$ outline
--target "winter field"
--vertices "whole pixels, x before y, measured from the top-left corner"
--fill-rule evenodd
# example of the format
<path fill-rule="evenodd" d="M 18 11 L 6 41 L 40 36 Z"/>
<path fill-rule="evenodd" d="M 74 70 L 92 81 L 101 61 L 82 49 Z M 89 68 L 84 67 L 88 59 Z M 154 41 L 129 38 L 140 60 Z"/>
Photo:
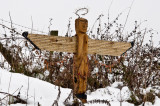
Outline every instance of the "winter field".
<path fill-rule="evenodd" d="M 15 103 L 17 104 L 10 104 L 10 106 L 38 106 L 38 104 L 41 106 L 52 106 L 52 105 L 56 99 L 59 92 L 58 87 L 59 86 L 56 86 L 47 82 L 34 78 L 25 76 L 25 75 L 14 73 L 9 72 L 5 69 L 0 68 L 0 97 L 1 101 L 0 102 L 0 106 L 6 106 L 4 105 L 8 104 L 9 98 L 11 103 L 12 103 L 16 101 L 16 98 L 12 97 L 13 96 L 18 96 L 19 96 L 19 98 L 25 101 L 27 101 L 27 104 Z M 130 94 L 130 92 L 127 86 L 124 86 L 121 91 L 121 96 L 120 93 L 120 89 L 117 88 L 118 85 L 122 85 L 122 83 L 120 82 L 116 82 L 111 85 L 112 86 L 108 86 L 105 88 L 97 89 L 97 90 L 93 92 L 87 91 L 87 101 L 89 101 L 97 99 L 104 100 L 108 100 L 111 105 L 112 106 L 120 106 L 120 101 L 122 101 L 122 106 L 135 106 L 125 101 L 126 100 L 129 98 Z M 64 88 L 60 88 L 60 97 L 58 101 L 58 105 L 61 106 L 65 106 L 65 104 L 64 102 L 71 92 L 71 89 Z M 156 97 L 154 105 L 151 104 L 153 103 L 147 102 L 146 101 L 145 106 L 156 106 L 160 106 L 160 99 L 157 97 Z M 88 103 L 83 105 L 87 106 L 106 106 L 106 104 L 100 103 Z M 68 100 L 68 104 L 71 104 L 73 100 L 72 97 Z M 150 88 L 148 88 L 143 92 L 147 92 Z M 9 94 L 13 95 L 11 96 L 9 96 L 7 95 Z M 3 93 L 8 93 L 6 94 Z"/>
<path fill-rule="evenodd" d="M 140 1 L 136 0 L 102 0 L 101 2 L 98 0 L 90 1 L 92 0 L 58 0 L 48 0 L 47 2 L 44 0 L 17 0 L 17 2 L 10 0 L 3 0 L 0 12 L 1 13 L 0 20 L 0 106 L 72 106 L 74 101 L 72 89 L 75 81 L 73 82 L 75 59 L 74 52 L 52 50 L 41 49 L 42 45 L 47 48 L 55 48 L 53 40 L 57 42 L 59 40 L 47 39 L 51 36 L 66 37 L 75 37 L 76 33 L 75 25 L 75 20 L 80 17 L 88 19 L 87 29 L 85 33 L 90 39 L 97 40 L 109 41 L 111 45 L 103 43 L 92 43 L 93 49 L 102 52 L 102 48 L 106 48 L 106 51 L 110 53 L 101 55 L 95 52 L 92 54 L 87 53 L 87 74 L 83 78 L 87 77 L 87 89 L 86 93 L 87 97 L 87 103 L 83 104 L 80 100 L 78 102 L 79 106 L 156 106 L 160 106 L 160 55 L 159 24 L 159 1 L 143 0 Z M 114 42 L 123 42 L 131 44 L 124 52 L 125 45 L 114 45 Z M 27 35 L 40 34 L 34 38 L 38 39 L 34 42 Z M 64 51 L 69 44 L 68 42 L 63 44 Z M 121 54 L 115 56 L 114 53 L 118 53 L 118 51 L 123 51 Z M 59 50 L 62 44 L 57 44 Z M 50 32 L 56 32 L 56 35 Z M 97 46 L 93 46 L 95 44 L 100 44 Z M 77 76 L 80 74 L 76 72 Z M 38 43 L 39 45 L 33 44 Z"/>

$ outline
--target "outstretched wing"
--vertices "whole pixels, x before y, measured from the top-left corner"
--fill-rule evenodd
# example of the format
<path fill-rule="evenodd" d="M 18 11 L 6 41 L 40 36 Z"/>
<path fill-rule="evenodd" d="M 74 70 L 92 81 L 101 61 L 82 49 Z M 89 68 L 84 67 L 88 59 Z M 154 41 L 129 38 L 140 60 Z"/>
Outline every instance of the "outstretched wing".
<path fill-rule="evenodd" d="M 75 53 L 76 51 L 76 37 L 68 37 L 52 36 L 43 35 L 35 34 L 29 34 L 28 37 L 36 46 L 42 50 L 53 51 L 64 52 Z M 88 54 L 93 54 L 106 55 L 115 56 L 119 56 L 124 53 L 130 48 L 133 46 L 132 43 L 124 42 L 107 41 L 103 40 L 98 40 L 88 39 Z"/>

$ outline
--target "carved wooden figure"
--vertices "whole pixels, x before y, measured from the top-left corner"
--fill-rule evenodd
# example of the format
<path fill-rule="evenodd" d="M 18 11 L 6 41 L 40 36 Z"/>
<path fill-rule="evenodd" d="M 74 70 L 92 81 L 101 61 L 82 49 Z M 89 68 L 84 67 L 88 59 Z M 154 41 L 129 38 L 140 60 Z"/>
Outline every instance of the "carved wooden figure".
<path fill-rule="evenodd" d="M 78 98 L 84 103 L 86 102 L 87 97 L 85 94 L 85 93 L 87 89 L 87 85 L 88 65 L 88 61 L 87 54 L 95 54 L 104 55 L 117 56 L 121 55 L 127 51 L 129 49 L 133 47 L 134 43 L 132 41 L 131 43 L 123 42 L 108 41 L 102 40 L 93 40 L 89 38 L 88 37 L 86 33 L 87 32 L 88 22 L 86 19 L 82 18 L 79 18 L 75 20 L 75 22 L 76 36 L 72 37 L 51 36 L 45 35 L 33 34 L 29 34 L 25 32 L 22 35 L 36 48 L 42 50 L 52 51 L 65 52 L 73 53 L 75 54 L 74 56 L 73 75 L 73 80 L 74 86 L 73 91 L 74 89 L 74 95 Z"/>
<path fill-rule="evenodd" d="M 88 37 L 86 33 L 87 32 L 88 22 L 86 19 L 82 18 L 79 18 L 75 20 L 75 27 L 76 31 L 77 41 L 76 49 L 77 51 L 74 57 L 74 61 L 73 74 L 74 90 L 75 95 L 83 101 L 81 102 L 86 102 L 86 97 L 85 93 L 87 88 L 86 89 L 87 85 L 87 81 L 88 69 L 88 61 L 87 57 L 88 51 Z"/>

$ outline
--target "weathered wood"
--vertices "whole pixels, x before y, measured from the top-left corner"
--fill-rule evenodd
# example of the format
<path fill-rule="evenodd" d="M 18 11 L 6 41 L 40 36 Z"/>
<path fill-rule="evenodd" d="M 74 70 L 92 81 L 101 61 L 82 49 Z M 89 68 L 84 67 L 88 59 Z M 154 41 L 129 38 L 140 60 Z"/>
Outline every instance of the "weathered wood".
<path fill-rule="evenodd" d="M 96 54 L 103 55 L 118 56 L 122 54 L 132 47 L 132 45 L 131 43 L 123 42 L 117 42 L 101 40 L 95 40 L 89 39 L 86 33 L 87 32 L 88 22 L 86 19 L 82 18 L 79 18 L 75 20 L 76 37 L 69 37 L 51 36 L 35 34 L 29 34 L 27 39 L 36 47 L 40 48 L 42 50 L 53 51 L 64 52 L 75 53 L 74 58 L 73 73 L 74 95 L 78 98 L 84 103 L 87 101 L 87 97 L 85 94 L 87 87 L 87 81 L 88 69 L 88 65 L 87 54 Z M 26 37 L 25 34 L 24 37 Z"/>
<path fill-rule="evenodd" d="M 111 41 L 99 40 L 95 40 L 89 39 L 88 42 L 88 53 L 91 54 L 107 55 L 114 56 L 120 56 L 122 54 L 131 47 L 131 43 L 123 42 L 115 42 Z"/>
<path fill-rule="evenodd" d="M 88 23 L 89 22 L 85 19 L 81 18 L 77 19 L 76 18 L 75 24 L 77 40 L 76 48 L 76 52 L 74 58 L 74 64 L 73 71 L 74 75 L 73 80 L 74 88 L 73 90 L 76 97 L 80 99 L 83 103 L 86 103 L 87 102 L 87 98 L 85 94 L 85 93 L 87 89 L 87 84 L 88 68 L 88 63 L 87 59 L 88 49 L 88 35 L 86 34 Z"/>
<path fill-rule="evenodd" d="M 69 37 L 71 38 L 67 37 L 69 38 L 57 36 L 49 36 L 45 35 L 31 34 L 33 35 L 28 35 L 28 38 L 32 40 L 33 44 L 34 42 L 36 46 L 37 45 L 41 50 L 53 51 L 64 52 L 68 52 L 72 53 L 76 52 L 76 38 L 74 37 Z"/>
<path fill-rule="evenodd" d="M 75 53 L 76 51 L 76 41 L 77 43 L 76 37 L 67 37 L 55 36 L 51 36 L 35 34 L 29 34 L 28 37 L 30 40 L 42 50 L 53 51 L 64 52 Z M 102 40 L 98 40 L 88 39 L 88 54 L 94 54 L 105 55 L 116 56 L 120 56 L 122 54 L 131 47 L 131 43 L 125 42 L 108 41 Z"/>
<path fill-rule="evenodd" d="M 76 84 L 74 84 L 75 90 L 76 93 L 81 94 L 85 92 L 86 90 L 87 81 L 88 71 L 88 63 L 87 59 L 88 47 L 88 36 L 85 34 L 81 36 L 78 36 L 78 41 L 77 48 L 78 48 L 76 53 L 74 57 L 74 75 L 76 79 L 80 79 L 79 80 L 78 82 L 73 82 Z M 75 79 L 73 80 L 75 81 Z"/>

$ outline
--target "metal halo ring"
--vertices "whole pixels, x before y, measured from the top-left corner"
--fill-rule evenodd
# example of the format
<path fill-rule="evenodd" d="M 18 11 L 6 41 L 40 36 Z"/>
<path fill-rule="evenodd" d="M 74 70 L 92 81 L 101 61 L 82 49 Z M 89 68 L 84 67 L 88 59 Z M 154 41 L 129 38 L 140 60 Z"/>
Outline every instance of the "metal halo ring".
<path fill-rule="evenodd" d="M 76 10 L 75 14 L 79 17 L 81 16 L 79 15 L 86 15 L 88 13 L 88 9 L 86 8 L 81 8 L 77 10 Z M 83 11 L 81 10 L 85 10 L 86 12 L 82 14 L 78 14 L 79 11 Z"/>

